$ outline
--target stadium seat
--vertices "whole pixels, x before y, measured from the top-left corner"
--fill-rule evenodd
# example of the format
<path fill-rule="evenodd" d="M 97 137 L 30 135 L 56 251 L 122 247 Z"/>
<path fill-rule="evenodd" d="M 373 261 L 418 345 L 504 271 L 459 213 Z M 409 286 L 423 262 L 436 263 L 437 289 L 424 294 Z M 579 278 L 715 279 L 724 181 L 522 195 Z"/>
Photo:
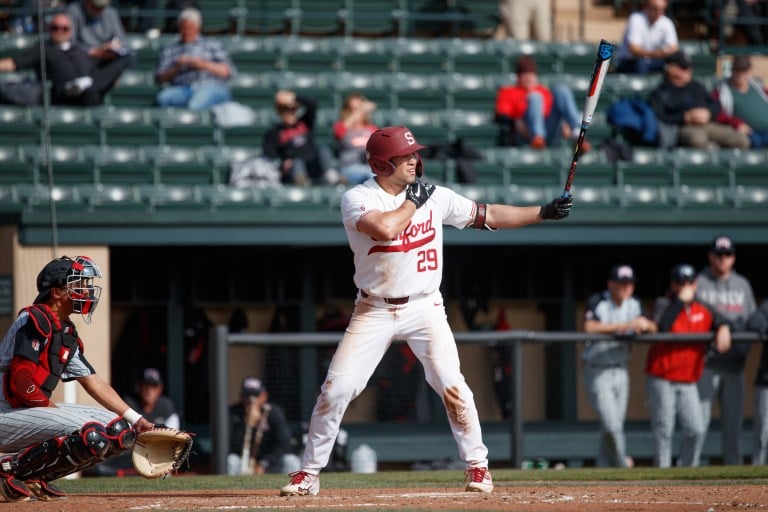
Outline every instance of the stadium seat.
<path fill-rule="evenodd" d="M 568 74 L 579 77 L 584 77 L 588 81 L 596 61 L 596 55 L 597 45 L 593 43 L 571 41 L 567 42 L 552 42 L 549 46 L 549 51 L 555 54 L 558 59 L 558 71 L 564 74 Z"/>
<path fill-rule="evenodd" d="M 561 72 L 559 68 L 559 58 L 549 47 L 546 43 L 535 41 L 520 41 L 507 38 L 508 39 L 490 40 L 486 43 L 489 45 L 489 50 L 499 57 L 502 66 L 501 73 L 515 72 L 515 65 L 519 57 L 523 55 L 529 55 L 533 57 L 537 63 L 537 67 L 539 75 L 554 74 Z"/>
<path fill-rule="evenodd" d="M 446 65 L 447 71 L 463 74 L 479 74 L 506 73 L 514 69 L 514 65 L 510 68 L 509 56 L 498 50 L 493 44 L 489 44 L 483 39 L 474 40 L 470 39 L 440 38 L 435 41 L 440 50 L 446 57 Z"/>
<path fill-rule="evenodd" d="M 768 187 L 768 157 L 763 150 L 750 150 L 746 151 L 738 151 L 731 155 L 727 161 L 730 167 L 732 175 L 732 185 L 738 187 L 750 188 L 749 187 L 764 188 Z"/>
<path fill-rule="evenodd" d="M 274 97 L 277 90 L 273 75 L 274 73 L 239 72 L 230 81 L 230 87 L 232 92 L 233 100 L 244 104 L 255 109 L 261 108 L 273 105 Z"/>
<path fill-rule="evenodd" d="M 7 186 L 21 184 L 32 184 L 38 182 L 38 177 L 37 168 L 29 161 L 24 159 L 19 146 L 15 145 L 4 145 L 0 147 L 0 185 Z"/>
<path fill-rule="evenodd" d="M 215 128 L 209 111 L 195 112 L 184 109 L 164 108 L 150 110 L 151 119 L 158 127 L 158 145 L 191 146 L 197 147 L 216 143 L 214 134 Z"/>
<path fill-rule="evenodd" d="M 287 8 L 285 0 L 240 0 L 239 3 L 241 7 L 240 14 L 241 20 L 237 30 L 239 34 L 247 34 L 265 36 L 265 35 L 284 34 L 288 34 L 292 18 L 297 13 L 288 6 Z"/>
<path fill-rule="evenodd" d="M 468 145 L 473 148 L 482 148 L 494 146 L 496 143 L 498 132 L 498 127 L 493 121 L 493 114 L 492 110 L 479 110 L 456 109 L 452 110 L 446 110 L 440 113 L 441 120 L 444 124 L 447 131 L 449 141 L 455 141 L 462 139 Z"/>
<path fill-rule="evenodd" d="M 676 148 L 671 154 L 669 159 L 673 167 L 678 185 L 716 187 L 726 187 L 732 184 L 729 165 L 719 161 L 718 152 L 691 148 Z"/>
<path fill-rule="evenodd" d="M 393 36 L 399 33 L 401 25 L 404 21 L 405 9 L 403 9 L 403 0 L 347 0 L 345 8 L 347 12 L 345 19 L 345 35 L 352 36 L 375 37 Z"/>
<path fill-rule="evenodd" d="M 326 36 L 338 34 L 343 30 L 343 26 L 345 15 L 345 0 L 319 0 L 307 1 L 305 0 L 300 2 L 298 15 L 295 24 L 296 28 L 292 29 L 292 34 L 297 32 L 302 35 L 319 36 Z"/>
<path fill-rule="evenodd" d="M 196 148 L 181 146 L 152 146 L 143 149 L 146 159 L 153 164 L 160 184 L 169 185 L 206 185 L 217 184 L 221 182 L 216 169 L 209 164 L 204 157 L 200 156 Z"/>
<path fill-rule="evenodd" d="M 351 93 L 362 93 L 366 98 L 376 103 L 378 109 L 388 109 L 392 108 L 392 96 L 389 90 L 384 85 L 380 75 L 376 75 L 365 73 L 358 73 L 342 72 L 340 73 L 334 73 L 332 76 L 324 78 L 324 82 L 328 84 L 333 90 L 335 94 L 334 104 L 341 106 L 345 96 Z"/>
<path fill-rule="evenodd" d="M 459 73 L 451 73 L 436 76 L 437 82 L 443 89 L 446 99 L 447 109 L 486 110 L 493 110 L 495 103 L 496 89 L 491 85 L 490 81 L 485 74 L 468 75 Z"/>
<path fill-rule="evenodd" d="M 97 146 L 93 147 L 89 146 L 83 148 L 85 158 L 94 166 L 97 185 L 108 186 L 123 186 L 146 185 L 158 183 L 159 179 L 156 175 L 153 165 L 145 159 L 143 153 L 135 147 Z M 99 191 L 93 191 L 94 195 Z"/>
<path fill-rule="evenodd" d="M 398 73 L 390 75 L 384 75 L 383 80 L 384 84 L 391 91 L 391 107 L 396 108 L 413 109 L 433 111 L 443 110 L 447 107 L 446 102 L 446 96 L 433 76 L 428 74 L 417 74 Z"/>
<path fill-rule="evenodd" d="M 711 186 L 691 186 L 683 184 L 677 187 L 671 187 L 666 192 L 668 200 L 679 208 L 684 208 L 690 206 L 703 206 L 710 208 L 724 205 L 722 195 L 719 189 Z"/>
<path fill-rule="evenodd" d="M 254 37 L 237 35 L 235 36 L 220 36 L 223 45 L 229 54 L 239 73 L 257 73 L 273 71 L 280 69 L 280 54 L 273 46 L 275 39 L 267 37 Z"/>
<path fill-rule="evenodd" d="M 580 155 L 578 160 L 574 184 L 583 185 L 587 185 L 593 187 L 607 187 L 617 185 L 616 165 L 608 160 L 605 153 L 598 149 Z M 561 168 L 567 173 L 570 167 L 573 155 L 573 148 L 566 148 L 557 157 L 560 163 Z"/>
<path fill-rule="evenodd" d="M 146 72 L 153 73 L 157 65 L 158 55 L 161 47 L 169 42 L 169 38 L 157 39 L 152 39 L 143 34 L 133 33 L 128 32 L 123 42 L 124 45 L 132 51 L 136 58 L 135 67 L 133 70 L 128 70 L 121 75 L 121 82 L 126 73 L 135 72 Z"/>
<path fill-rule="evenodd" d="M 486 38 L 492 36 L 499 23 L 498 1 L 494 0 L 474 0 L 461 3 L 461 6 L 469 20 L 466 26 L 462 23 L 461 30 L 469 36 L 473 37 Z"/>
<path fill-rule="evenodd" d="M 149 71 L 143 71 L 127 70 L 122 74 L 118 83 L 109 93 L 105 101 L 106 104 L 122 107 L 128 106 L 133 107 L 147 107 L 155 105 L 157 92 L 159 91 L 159 87 L 155 84 L 153 72 Z"/>
<path fill-rule="evenodd" d="M 633 150 L 632 161 L 619 160 L 617 164 L 617 185 L 629 185 L 655 187 L 668 186 L 676 186 L 677 182 L 675 178 L 675 173 L 671 165 L 663 160 L 660 151 L 654 148 L 645 148 L 635 147 Z"/>
<path fill-rule="evenodd" d="M 232 31 L 235 18 L 240 12 L 238 9 L 240 2 L 236 0 L 197 0 L 197 6 L 203 14 L 203 21 L 202 32 L 205 34 L 224 34 Z"/>
<path fill-rule="evenodd" d="M 664 208 L 669 208 L 665 192 L 665 188 L 652 185 L 637 185 L 625 184 L 610 190 L 609 195 L 612 202 L 623 207 L 646 208 L 650 208 L 658 212 Z"/>
<path fill-rule="evenodd" d="M 546 201 L 551 201 L 551 197 L 546 194 L 548 188 L 534 186 L 522 185 L 514 183 L 503 187 L 496 187 L 496 191 L 501 201 L 506 204 L 511 204 L 520 206 L 531 205 L 538 205 L 542 204 Z"/>
<path fill-rule="evenodd" d="M 41 184 L 36 184 L 32 185 L 19 185 L 16 189 L 19 201 L 28 208 L 33 208 L 40 205 L 48 206 L 52 200 L 55 202 L 57 208 L 62 208 L 81 207 L 81 202 L 77 187 L 56 185 L 52 187 Z"/>
<path fill-rule="evenodd" d="M 395 38 L 391 39 L 382 39 L 382 47 L 391 60 L 393 70 L 408 74 L 413 73 L 423 74 L 440 73 L 447 71 L 444 56 L 433 41 L 424 39 Z"/>
<path fill-rule="evenodd" d="M 151 118 L 148 109 L 133 107 L 121 107 L 107 106 L 109 107 L 94 108 L 90 114 L 100 130 L 100 144 L 105 145 L 113 145 L 120 146 L 124 145 L 137 146 L 157 144 L 159 139 L 158 130 Z"/>
<path fill-rule="evenodd" d="M 421 144 L 426 146 L 432 144 L 444 144 L 448 142 L 445 129 L 437 113 L 433 111 L 408 109 L 396 109 L 388 111 L 380 111 L 381 119 L 381 125 L 404 125 L 411 129 L 413 133 Z"/>
<path fill-rule="evenodd" d="M 4 144 L 34 144 L 40 142 L 40 131 L 38 125 L 31 115 L 31 109 L 22 106 L 0 105 L 0 141 Z"/>
<path fill-rule="evenodd" d="M 100 140 L 100 134 L 98 126 L 93 123 L 88 108 L 61 107 L 51 107 L 46 111 L 42 109 L 32 109 L 32 116 L 41 128 L 41 135 L 46 134 L 42 129 L 47 119 L 48 125 L 48 131 L 50 138 L 50 143 L 54 145 L 75 145 L 98 144 Z"/>
<path fill-rule="evenodd" d="M 564 171 L 558 161 L 552 158 L 553 150 L 536 150 L 526 147 L 515 147 L 506 149 L 501 158 L 502 165 L 509 171 L 511 183 L 523 186 L 534 186 L 553 187 L 562 186 Z"/>
<path fill-rule="evenodd" d="M 757 208 L 764 213 L 768 203 L 768 187 L 746 186 L 740 185 L 735 187 L 728 189 L 722 191 L 725 201 L 732 206 L 739 208 Z"/>
<path fill-rule="evenodd" d="M 346 37 L 337 38 L 328 38 L 327 41 L 331 49 L 337 56 L 340 69 L 347 72 L 356 73 L 383 73 L 392 70 L 392 58 L 385 50 L 382 41 L 378 39 L 370 39 Z"/>
<path fill-rule="evenodd" d="M 24 157 L 37 167 L 37 173 L 40 178 L 40 183 L 49 183 L 49 171 L 52 172 L 53 182 L 58 185 L 66 185 L 89 184 L 95 183 L 94 165 L 83 157 L 80 147 L 75 145 L 51 146 L 47 152 L 45 146 L 24 146 L 22 150 Z"/>
<path fill-rule="evenodd" d="M 288 37 L 276 44 L 274 50 L 280 54 L 280 66 L 281 70 L 303 73 L 320 73 L 328 71 L 334 71 L 340 68 L 337 55 L 328 43 L 323 38 L 301 37 Z"/>

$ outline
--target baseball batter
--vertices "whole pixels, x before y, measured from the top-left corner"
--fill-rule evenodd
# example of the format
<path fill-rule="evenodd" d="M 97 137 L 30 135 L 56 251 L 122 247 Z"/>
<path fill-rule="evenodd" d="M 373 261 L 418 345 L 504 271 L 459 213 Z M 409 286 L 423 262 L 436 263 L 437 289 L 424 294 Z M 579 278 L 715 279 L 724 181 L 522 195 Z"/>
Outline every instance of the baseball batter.
<path fill-rule="evenodd" d="M 102 276 L 98 267 L 89 257 L 79 256 L 73 259 L 64 256 L 48 263 L 37 276 L 38 295 L 33 305 L 22 310 L 0 344 L 0 453 L 11 454 L 0 457 L 0 493 L 8 502 L 27 501 L 33 495 L 39 500 L 52 500 L 62 498 L 65 494 L 50 482 L 66 475 L 80 471 L 132 447 L 136 433 L 151 429 L 153 425 L 128 406 L 111 386 L 99 377 L 83 355 L 84 347 L 70 316 L 79 313 L 88 324 L 99 301 L 101 288 L 94 281 Z M 49 398 L 60 380 L 77 380 L 83 387 L 103 408 L 85 405 L 53 403 Z"/>
<path fill-rule="evenodd" d="M 319 491 L 319 471 L 326 466 L 343 416 L 350 402 L 362 392 L 393 339 L 405 340 L 423 365 L 427 382 L 442 399 L 461 459 L 466 462 L 466 491 L 492 492 L 493 484 L 473 395 L 461 373 L 457 347 L 447 319 L 440 288 L 443 264 L 443 223 L 461 229 L 469 226 L 479 229 L 513 228 L 538 223 L 545 219 L 563 219 L 570 214 L 572 198 L 557 198 L 547 205 L 527 207 L 479 203 L 468 199 L 447 188 L 422 182 L 423 164 L 417 151 L 423 148 L 409 129 L 400 125 L 378 130 L 371 135 L 366 147 L 366 157 L 375 177 L 345 192 L 341 202 L 343 222 L 354 257 L 354 282 L 359 289 L 352 318 L 335 352 L 312 414 L 301 470 L 291 474 L 291 481 L 281 489 L 281 495 L 316 495 Z"/>

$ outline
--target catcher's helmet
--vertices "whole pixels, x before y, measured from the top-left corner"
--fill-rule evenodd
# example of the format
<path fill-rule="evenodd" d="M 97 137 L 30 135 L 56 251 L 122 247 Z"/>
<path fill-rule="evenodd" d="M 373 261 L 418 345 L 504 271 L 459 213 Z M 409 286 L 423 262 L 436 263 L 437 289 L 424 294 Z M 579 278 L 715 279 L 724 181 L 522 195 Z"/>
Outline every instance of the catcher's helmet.
<path fill-rule="evenodd" d="M 375 131 L 370 137 L 366 145 L 366 158 L 373 172 L 378 175 L 389 176 L 394 172 L 395 167 L 390 160 L 394 157 L 410 154 L 426 147 L 419 144 L 409 129 L 404 126 L 392 126 Z M 423 163 L 421 157 L 417 152 L 418 161 L 416 168 L 417 177 L 421 177 L 423 173 Z"/>
<path fill-rule="evenodd" d="M 82 315 L 86 323 L 90 323 L 94 311 L 100 298 L 101 286 L 94 285 L 94 279 L 103 277 L 96 263 L 86 256 L 78 256 L 74 259 L 64 256 L 48 263 L 37 276 L 37 285 L 38 295 L 35 300 L 35 304 L 42 302 L 46 299 L 53 288 L 66 288 L 69 297 L 73 303 L 73 311 Z"/>

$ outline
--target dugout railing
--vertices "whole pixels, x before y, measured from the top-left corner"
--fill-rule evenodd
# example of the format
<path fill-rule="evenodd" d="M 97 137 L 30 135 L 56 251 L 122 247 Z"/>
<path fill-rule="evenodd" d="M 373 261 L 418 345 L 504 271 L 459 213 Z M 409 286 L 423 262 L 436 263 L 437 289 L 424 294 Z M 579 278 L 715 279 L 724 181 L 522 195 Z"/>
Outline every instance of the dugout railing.
<path fill-rule="evenodd" d="M 230 333 L 226 325 L 217 325 L 212 330 L 212 344 L 210 357 L 211 407 L 210 435 L 211 447 L 211 471 L 216 474 L 226 474 L 226 460 L 229 443 L 227 380 L 228 382 L 228 361 L 227 352 L 230 345 L 272 346 L 277 345 L 299 347 L 310 352 L 314 347 L 338 344 L 343 334 L 338 332 L 254 333 L 250 334 Z M 510 344 L 511 373 L 510 386 L 511 407 L 507 426 L 500 431 L 498 427 L 487 433 L 496 438 L 500 436 L 508 437 L 509 457 L 512 467 L 520 468 L 523 461 L 524 424 L 522 404 L 523 400 L 523 357 L 522 348 L 524 343 L 583 343 L 587 338 L 594 341 L 616 339 L 613 335 L 588 334 L 576 332 L 509 330 L 505 331 L 482 331 L 456 332 L 455 337 L 458 344 Z M 625 336 L 626 341 L 635 343 L 711 341 L 712 333 L 680 334 L 658 333 L 635 336 Z M 318 381 L 317 368 L 312 357 L 300 357 L 300 376 L 314 382 Z M 311 411 L 317 393 L 316 389 L 307 392 L 302 390 L 299 397 L 302 411 Z M 735 343 L 751 343 L 763 340 L 758 334 L 749 332 L 733 333 L 732 338 Z M 580 429 L 574 427 L 573 431 L 564 431 L 562 438 L 568 442 L 578 442 Z M 415 459 L 428 458 L 430 454 L 413 453 Z"/>

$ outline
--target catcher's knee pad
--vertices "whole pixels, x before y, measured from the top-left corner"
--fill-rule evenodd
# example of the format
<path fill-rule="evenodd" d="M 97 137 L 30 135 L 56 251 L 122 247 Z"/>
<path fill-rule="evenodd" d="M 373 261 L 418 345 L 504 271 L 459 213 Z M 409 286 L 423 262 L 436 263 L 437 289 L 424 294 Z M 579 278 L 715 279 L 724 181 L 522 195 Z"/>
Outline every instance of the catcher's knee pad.
<path fill-rule="evenodd" d="M 85 424 L 78 430 L 68 435 L 56 437 L 22 450 L 17 456 L 15 462 L 14 475 L 21 480 L 41 480 L 50 481 L 87 468 L 103 460 L 109 447 L 109 441 L 105 426 L 97 422 L 90 422 Z"/>
<path fill-rule="evenodd" d="M 135 443 L 136 437 L 136 432 L 132 426 L 122 417 L 118 417 L 110 422 L 106 427 L 107 438 L 109 439 L 109 447 L 106 456 L 110 457 L 131 449 Z"/>

